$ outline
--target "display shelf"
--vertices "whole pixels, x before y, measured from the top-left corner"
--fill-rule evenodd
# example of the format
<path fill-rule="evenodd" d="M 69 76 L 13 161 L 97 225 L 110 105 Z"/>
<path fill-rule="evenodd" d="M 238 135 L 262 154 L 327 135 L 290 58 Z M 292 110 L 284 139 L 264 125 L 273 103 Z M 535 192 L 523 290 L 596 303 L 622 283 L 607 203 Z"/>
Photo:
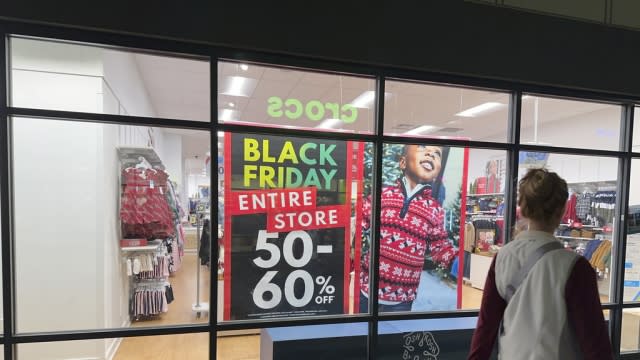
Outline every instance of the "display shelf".
<path fill-rule="evenodd" d="M 585 228 L 590 229 L 596 231 L 602 231 L 605 229 L 601 227 L 597 227 L 593 225 L 583 225 L 579 227 L 581 228 Z M 572 227 L 572 224 L 566 224 L 562 223 L 558 226 L 571 227 Z"/>
<path fill-rule="evenodd" d="M 485 194 L 467 194 L 467 197 L 489 197 L 504 196 L 504 193 L 489 193 Z"/>
<path fill-rule="evenodd" d="M 125 252 L 146 251 L 155 251 L 159 249 L 162 244 L 161 242 L 144 246 L 143 246 L 121 247 L 121 250 Z"/>
<path fill-rule="evenodd" d="M 580 240 L 588 240 L 586 241 L 593 240 L 611 240 L 609 239 L 603 239 L 593 238 L 579 237 L 565 236 L 559 235 L 554 236 L 557 238 L 567 239 Z"/>
<path fill-rule="evenodd" d="M 467 212 L 466 215 L 496 215 L 496 211 L 479 211 L 477 212 Z M 501 215 L 497 215 L 497 216 L 502 217 Z"/>

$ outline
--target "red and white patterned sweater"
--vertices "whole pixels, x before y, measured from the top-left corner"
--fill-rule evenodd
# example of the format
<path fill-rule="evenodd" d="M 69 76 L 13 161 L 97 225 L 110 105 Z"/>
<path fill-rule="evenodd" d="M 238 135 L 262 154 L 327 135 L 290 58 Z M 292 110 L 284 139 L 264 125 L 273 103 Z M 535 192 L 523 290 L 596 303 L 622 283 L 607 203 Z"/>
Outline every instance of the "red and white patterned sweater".
<path fill-rule="evenodd" d="M 401 181 L 397 186 L 390 186 L 383 188 L 381 196 L 379 292 L 379 300 L 389 302 L 403 302 L 415 300 L 425 257 L 427 246 L 434 261 L 447 269 L 454 259 L 456 251 L 447 239 L 447 233 L 444 227 L 444 209 L 431 195 L 431 189 L 426 187 L 408 199 Z M 369 271 L 370 257 L 368 251 L 362 257 L 360 277 L 360 287 L 365 294 L 369 294 Z M 370 233 L 371 202 L 369 197 L 364 202 L 362 227 L 365 233 Z"/>

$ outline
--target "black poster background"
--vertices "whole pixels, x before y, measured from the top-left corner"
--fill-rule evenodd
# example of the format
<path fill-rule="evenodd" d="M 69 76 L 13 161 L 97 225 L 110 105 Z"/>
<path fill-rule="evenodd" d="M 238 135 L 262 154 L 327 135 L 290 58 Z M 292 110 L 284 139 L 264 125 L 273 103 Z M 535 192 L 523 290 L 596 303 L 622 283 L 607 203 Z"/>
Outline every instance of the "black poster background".
<path fill-rule="evenodd" d="M 314 230 L 307 230 L 313 242 L 313 255 L 308 264 L 300 269 L 308 272 L 314 280 L 314 289 L 312 300 L 304 307 L 293 307 L 286 300 L 284 286 L 287 276 L 296 269 L 290 266 L 282 255 L 277 265 L 269 269 L 259 268 L 253 261 L 256 257 L 269 258 L 269 253 L 265 250 L 256 251 L 256 244 L 259 231 L 267 229 L 267 214 L 231 215 L 231 249 L 227 249 L 231 254 L 231 267 L 225 276 L 230 275 L 230 320 L 237 320 L 279 317 L 344 314 L 345 238 L 345 227 Z M 305 175 L 311 168 L 337 171 L 330 191 L 317 189 L 317 206 L 344 204 L 345 198 L 347 155 L 347 142 L 327 140 L 238 134 L 233 134 L 231 146 L 231 191 L 258 190 L 243 187 L 244 137 L 257 139 L 262 149 L 262 139 L 269 139 L 269 155 L 277 158 L 285 141 L 291 141 L 297 151 L 303 143 L 310 142 L 318 144 L 337 145 L 331 154 L 337 166 L 323 165 L 308 166 L 302 162 L 292 165 L 288 161 L 283 164 L 254 162 L 249 162 L 245 164 L 274 166 L 294 166 Z M 253 291 L 264 274 L 271 270 L 279 271 L 272 281 L 282 290 L 282 301 L 273 309 L 261 309 L 253 303 Z M 333 302 L 325 304 L 316 304 L 316 298 L 320 293 L 322 285 L 315 283 L 317 276 L 331 277 L 330 285 L 335 288 L 335 292 L 321 295 L 334 295 Z M 304 284 L 302 280 L 296 280 L 294 288 L 295 297 L 301 299 L 304 291 Z M 302 240 L 295 240 L 293 248 L 293 256 L 300 259 L 303 249 Z M 278 239 L 269 239 L 268 242 L 277 245 L 282 253 L 282 244 L 288 232 L 280 232 Z M 332 245 L 333 253 L 317 253 L 317 245 Z M 270 294 L 266 293 L 264 299 L 269 300 Z M 310 150 L 310 155 L 319 151 Z M 346 218 L 345 223 L 350 223 Z"/>

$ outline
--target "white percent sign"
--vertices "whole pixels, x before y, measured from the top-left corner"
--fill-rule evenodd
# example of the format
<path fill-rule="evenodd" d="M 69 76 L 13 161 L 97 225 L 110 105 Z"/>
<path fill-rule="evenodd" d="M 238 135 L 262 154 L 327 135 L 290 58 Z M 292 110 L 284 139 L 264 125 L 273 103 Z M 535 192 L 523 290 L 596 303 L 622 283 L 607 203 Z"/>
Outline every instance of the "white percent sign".
<path fill-rule="evenodd" d="M 316 279 L 316 284 L 321 285 L 321 288 L 319 292 L 321 294 L 333 294 L 335 291 L 335 286 L 329 284 L 332 278 L 332 276 L 317 276 Z"/>

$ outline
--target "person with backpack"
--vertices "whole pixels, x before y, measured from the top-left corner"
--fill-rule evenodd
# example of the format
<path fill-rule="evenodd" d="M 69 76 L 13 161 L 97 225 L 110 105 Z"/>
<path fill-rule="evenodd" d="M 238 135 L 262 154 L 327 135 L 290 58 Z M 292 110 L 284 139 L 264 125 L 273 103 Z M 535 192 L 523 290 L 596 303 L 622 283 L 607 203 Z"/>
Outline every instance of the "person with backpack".
<path fill-rule="evenodd" d="M 468 358 L 470 360 L 480 360 L 489 359 L 497 339 L 499 359 L 516 360 L 592 359 L 603 360 L 614 359 L 600 300 L 595 272 L 585 258 L 564 248 L 553 235 L 561 220 L 568 196 L 567 183 L 555 173 L 544 169 L 530 169 L 519 183 L 518 204 L 525 228 L 517 232 L 515 239 L 504 246 L 494 258 L 487 276 L 481 307 Z"/>

